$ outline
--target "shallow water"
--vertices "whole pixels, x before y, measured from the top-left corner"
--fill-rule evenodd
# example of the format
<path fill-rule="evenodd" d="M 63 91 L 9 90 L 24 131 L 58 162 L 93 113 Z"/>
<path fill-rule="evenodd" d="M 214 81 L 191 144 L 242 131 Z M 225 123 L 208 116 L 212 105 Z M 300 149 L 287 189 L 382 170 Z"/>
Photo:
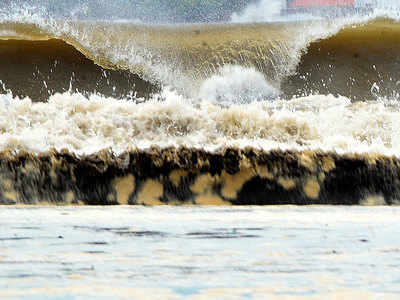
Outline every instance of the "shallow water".
<path fill-rule="evenodd" d="M 156 208 L 132 207 L 1 207 L 0 212 L 0 299 L 42 299 L 46 297 L 53 299 L 154 299 L 361 299 L 397 299 L 400 291 L 399 272 L 400 243 L 397 238 L 400 228 L 398 222 L 399 207 L 304 207 L 278 206 L 266 207 L 219 208 L 213 207 L 160 207 Z"/>

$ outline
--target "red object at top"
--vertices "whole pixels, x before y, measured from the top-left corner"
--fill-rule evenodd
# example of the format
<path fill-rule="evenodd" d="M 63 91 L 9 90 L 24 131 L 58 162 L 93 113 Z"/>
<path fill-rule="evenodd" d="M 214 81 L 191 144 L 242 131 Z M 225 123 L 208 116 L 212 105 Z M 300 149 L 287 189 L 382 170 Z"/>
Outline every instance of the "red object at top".
<path fill-rule="evenodd" d="M 292 1 L 288 1 L 288 6 L 291 7 L 315 7 L 334 6 L 352 6 L 355 4 L 355 0 L 294 0 Z"/>

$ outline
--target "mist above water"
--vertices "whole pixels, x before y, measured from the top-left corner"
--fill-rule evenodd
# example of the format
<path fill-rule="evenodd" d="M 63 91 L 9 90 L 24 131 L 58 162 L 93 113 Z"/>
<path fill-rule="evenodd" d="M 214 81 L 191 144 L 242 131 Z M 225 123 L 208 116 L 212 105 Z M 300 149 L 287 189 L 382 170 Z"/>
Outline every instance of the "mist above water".
<path fill-rule="evenodd" d="M 239 23 L 257 22 L 272 21 L 281 19 L 281 11 L 283 7 L 283 3 L 279 0 L 262 0 L 254 3 L 250 3 L 243 11 L 233 13 L 231 19 L 232 22 Z"/>
<path fill-rule="evenodd" d="M 223 0 L 219 1 L 203 0 L 196 0 L 192 1 L 186 0 L 175 1 L 163 0 L 116 0 L 112 1 L 96 0 L 67 0 L 63 1 L 43 0 L 3 0 L 0 4 L 0 15 L 2 19 L 12 16 L 23 16 L 49 19 L 100 20 L 119 21 L 152 24 L 198 23 L 230 22 L 239 23 L 288 21 L 308 20 L 337 17 L 338 13 L 337 9 L 333 8 L 323 14 L 319 13 L 314 14 L 301 12 L 285 14 L 286 1 L 282 0 Z M 376 11 L 392 14 L 400 8 L 398 1 L 390 0 L 376 0 L 374 7 Z M 358 0 L 355 5 L 360 6 L 367 0 Z M 371 10 L 367 14 L 374 14 Z"/>
<path fill-rule="evenodd" d="M 254 0 L 223 0 L 219 1 L 201 0 L 193 1 L 183 0 L 179 1 L 159 0 L 116 0 L 112 1 L 96 0 L 67 0 L 63 1 L 41 0 L 37 1 L 31 0 L 4 1 L 0 5 L 0 13 L 6 14 L 12 12 L 21 12 L 47 18 L 49 17 L 57 19 L 104 20 L 139 22 L 155 24 L 170 23 L 196 23 L 225 22 L 229 21 L 232 14 L 237 13 L 243 10 L 251 3 L 257 2 Z"/>

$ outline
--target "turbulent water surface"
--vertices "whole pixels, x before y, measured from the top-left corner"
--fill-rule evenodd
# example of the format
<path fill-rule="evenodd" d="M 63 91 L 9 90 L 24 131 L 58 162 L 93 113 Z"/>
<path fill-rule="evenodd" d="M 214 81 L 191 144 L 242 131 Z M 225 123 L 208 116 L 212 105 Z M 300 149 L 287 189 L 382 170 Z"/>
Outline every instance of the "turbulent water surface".
<path fill-rule="evenodd" d="M 117 151 L 124 151 L 128 146 L 181 145 L 204 148 L 240 145 L 270 148 L 318 148 L 351 152 L 372 151 L 396 153 L 398 141 L 397 110 L 397 96 L 400 88 L 399 65 L 400 25 L 395 19 L 371 17 L 371 19 L 338 21 L 316 21 L 240 24 L 166 25 L 144 25 L 109 22 L 58 21 L 31 23 L 18 21 L 1 23 L 0 30 L 1 79 L 5 93 L 1 98 L 1 145 L 4 150 L 12 140 L 21 139 L 14 147 L 31 151 L 44 151 L 52 147 L 88 153 L 110 147 Z"/>
<path fill-rule="evenodd" d="M 117 192 L 128 185 L 129 194 L 138 192 L 149 178 L 162 186 L 161 199 L 165 199 L 166 182 L 163 178 L 176 170 L 186 186 L 207 171 L 211 177 L 210 194 L 221 188 L 221 181 L 240 190 L 247 181 L 256 178 L 289 183 L 281 185 L 287 190 L 297 186 L 307 199 L 320 198 L 319 191 L 323 190 L 327 173 L 336 168 L 346 170 L 341 161 L 345 155 L 361 155 L 367 164 L 376 159 L 395 156 L 393 164 L 386 166 L 395 175 L 398 171 L 397 157 L 400 146 L 399 106 L 398 99 L 400 87 L 400 25 L 396 13 L 389 11 L 376 11 L 367 16 L 348 16 L 344 18 L 291 20 L 282 18 L 273 22 L 245 22 L 245 15 L 233 15 L 231 23 L 222 23 L 166 25 L 146 24 L 136 21 L 83 20 L 37 15 L 17 11 L 13 14 L 0 14 L 0 77 L 3 92 L 0 96 L 0 150 L 5 151 L 4 157 L 19 157 L 68 152 L 79 157 L 94 155 L 105 149 L 114 155 L 127 155 L 133 151 L 146 152 L 155 147 L 160 154 L 166 148 L 180 148 L 180 159 L 149 174 L 137 174 L 135 162 L 129 161 L 119 167 L 108 180 Z M 262 176 L 254 165 L 247 165 L 240 157 L 236 158 L 237 168 L 232 170 L 219 168 L 217 174 L 185 156 L 189 152 L 225 153 L 231 149 L 238 152 L 252 149 L 267 154 L 274 150 L 302 153 L 323 167 L 324 176 L 314 169 L 296 172 L 289 155 L 284 160 L 287 168 L 270 160 L 268 176 Z M 4 161 L 3 202 L 23 202 L 17 178 L 32 169 L 24 164 L 11 166 Z M 70 195 L 71 186 L 48 187 L 45 179 L 39 181 L 32 179 L 32 187 Z M 372 193 L 396 199 L 398 189 L 393 177 L 386 190 L 373 189 L 360 194 Z M 332 168 L 325 169 L 314 153 L 339 154 L 333 159 Z M 64 165 L 52 165 L 53 174 L 41 171 L 40 176 L 56 178 Z M 223 171 L 231 175 L 237 173 L 241 180 L 226 183 Z M 314 194 L 306 192 L 309 179 L 319 186 Z M 362 185 L 368 187 L 372 175 L 359 170 L 367 179 Z M 109 169 L 106 161 L 102 171 L 92 178 L 98 179 Z M 266 167 L 268 162 L 257 157 L 257 163 Z M 42 160 L 34 168 L 45 170 Z M 253 174 L 242 178 L 242 170 Z M 124 178 L 123 184 L 116 186 L 119 178 Z M 72 179 L 79 177 L 74 168 Z M 180 201 L 187 197 L 174 194 Z M 79 198 L 74 187 L 73 199 Z"/>
<path fill-rule="evenodd" d="M 368 15 L 327 18 L 312 16 L 281 16 L 279 6 L 267 0 L 257 2 L 231 16 L 231 22 L 194 24 L 160 24 L 104 18 L 114 13 L 121 1 L 100 1 L 102 5 L 113 9 L 100 16 L 82 16 L 87 11 L 76 3 L 91 4 L 84 0 L 59 2 L 60 9 L 69 8 L 61 15 L 13 1 L 10 9 L 0 9 L 0 204 L 13 205 L 0 207 L 0 298 L 9 299 L 298 299 L 397 299 L 399 291 L 398 207 L 375 207 L 400 204 L 400 19 L 394 10 L 375 10 Z M 255 205 L 361 205 L 374 207 L 312 206 L 255 206 Z M 100 207 L 82 207 L 78 205 L 109 205 Z M 36 1 L 53 6 L 51 1 Z M 231 205 L 249 205 L 244 207 L 227 207 Z"/>
<path fill-rule="evenodd" d="M 381 207 L 287 207 L 204 208 L 172 207 L 155 208 L 135 207 L 29 207 L 0 208 L 0 298 L 5 299 L 105 299 L 170 300 L 191 299 L 195 300 L 216 299 L 271 299 L 275 300 L 338 299 L 398 299 L 399 287 L 399 244 L 396 237 L 399 233 L 398 218 L 399 208 Z"/>

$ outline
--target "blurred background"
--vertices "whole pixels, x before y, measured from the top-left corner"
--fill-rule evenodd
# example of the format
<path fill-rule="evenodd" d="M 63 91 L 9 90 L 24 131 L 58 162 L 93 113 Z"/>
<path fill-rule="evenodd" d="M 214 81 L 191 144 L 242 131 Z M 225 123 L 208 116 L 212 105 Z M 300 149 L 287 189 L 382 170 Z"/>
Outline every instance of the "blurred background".
<path fill-rule="evenodd" d="M 106 0 L 2 0 L 0 4 L 0 13 L 7 14 L 15 10 L 26 10 L 33 14 L 58 17 L 58 18 L 119 20 L 123 20 L 150 23 L 187 23 L 210 22 L 234 22 L 275 21 L 283 15 L 319 15 L 317 16 L 347 13 L 350 11 L 367 12 L 377 8 L 398 9 L 400 5 L 399 0 L 115 0 L 111 1 Z"/>

